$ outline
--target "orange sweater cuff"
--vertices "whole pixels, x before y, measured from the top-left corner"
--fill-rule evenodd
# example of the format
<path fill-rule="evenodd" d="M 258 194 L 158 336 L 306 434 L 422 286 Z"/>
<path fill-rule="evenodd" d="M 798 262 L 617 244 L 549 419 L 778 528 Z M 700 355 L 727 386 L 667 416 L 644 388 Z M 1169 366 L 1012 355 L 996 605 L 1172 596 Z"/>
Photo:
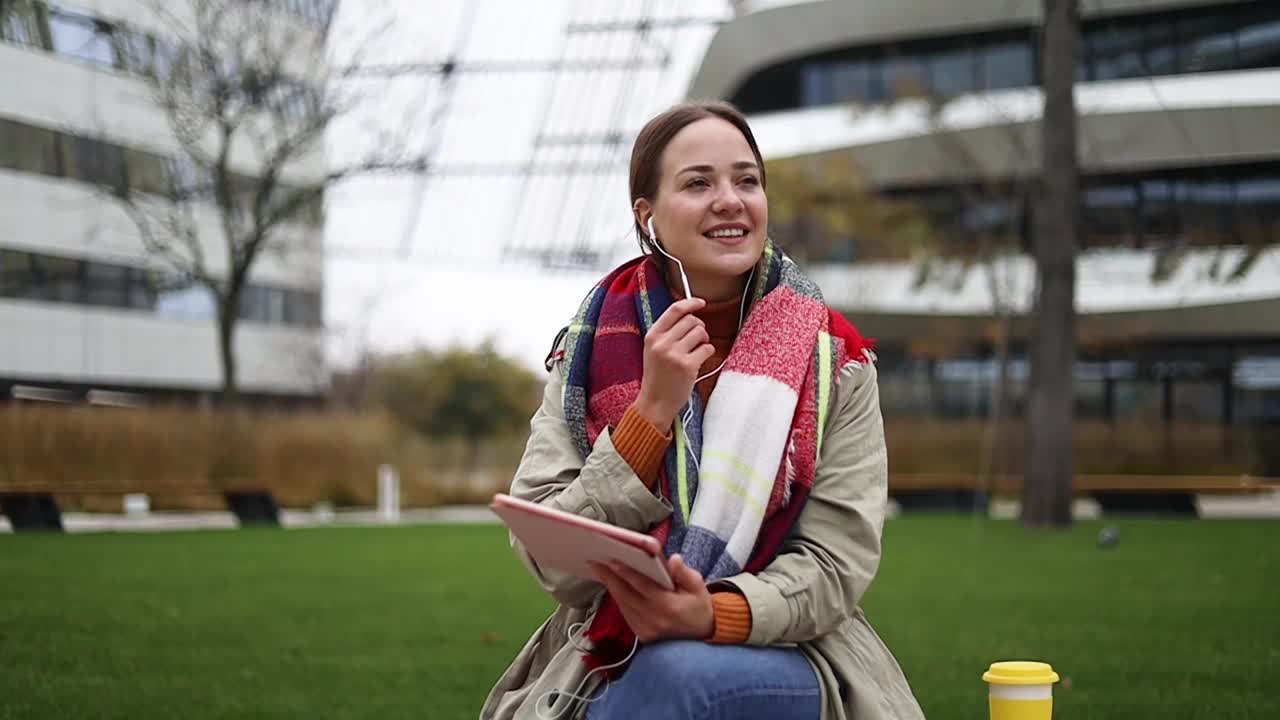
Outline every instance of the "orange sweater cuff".
<path fill-rule="evenodd" d="M 748 640 L 752 626 L 752 617 L 750 607 L 745 597 L 732 591 L 721 591 L 711 593 L 714 621 L 714 630 L 709 642 L 721 644 L 742 644 Z"/>
<path fill-rule="evenodd" d="M 670 434 L 661 432 L 639 413 L 634 406 L 629 406 L 617 427 L 612 431 L 611 438 L 615 449 L 645 485 L 651 488 L 655 485 L 664 454 L 672 438 Z"/>

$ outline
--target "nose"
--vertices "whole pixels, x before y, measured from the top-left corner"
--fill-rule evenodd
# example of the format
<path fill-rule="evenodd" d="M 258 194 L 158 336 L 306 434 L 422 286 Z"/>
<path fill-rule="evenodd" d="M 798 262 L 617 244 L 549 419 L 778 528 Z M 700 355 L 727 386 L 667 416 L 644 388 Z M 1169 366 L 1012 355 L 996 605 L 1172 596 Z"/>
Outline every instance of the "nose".
<path fill-rule="evenodd" d="M 746 206 L 730 181 L 717 184 L 717 189 L 711 208 L 714 213 L 732 215 L 737 214 Z"/>

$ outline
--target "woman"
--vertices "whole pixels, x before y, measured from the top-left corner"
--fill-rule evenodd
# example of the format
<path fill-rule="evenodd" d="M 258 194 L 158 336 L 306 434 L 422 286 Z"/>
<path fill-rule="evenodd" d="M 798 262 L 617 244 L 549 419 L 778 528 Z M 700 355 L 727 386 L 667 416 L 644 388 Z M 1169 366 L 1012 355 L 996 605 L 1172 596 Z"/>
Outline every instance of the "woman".
<path fill-rule="evenodd" d="M 515 539 L 512 544 L 533 575 L 561 604 L 491 690 L 481 718 L 771 718 L 781 720 L 922 718 L 903 673 L 857 607 L 878 566 L 886 493 L 886 455 L 872 354 L 854 328 L 822 302 L 818 289 L 766 236 L 768 218 L 764 164 L 745 118 L 731 105 L 716 102 L 678 105 L 651 120 L 636 138 L 629 171 L 635 230 L 646 253 L 609 274 L 594 288 L 548 358 L 550 380 L 511 490 L 514 496 L 654 535 L 663 543 L 676 589 L 668 591 L 624 567 L 598 567 L 592 579 L 541 569 Z"/>

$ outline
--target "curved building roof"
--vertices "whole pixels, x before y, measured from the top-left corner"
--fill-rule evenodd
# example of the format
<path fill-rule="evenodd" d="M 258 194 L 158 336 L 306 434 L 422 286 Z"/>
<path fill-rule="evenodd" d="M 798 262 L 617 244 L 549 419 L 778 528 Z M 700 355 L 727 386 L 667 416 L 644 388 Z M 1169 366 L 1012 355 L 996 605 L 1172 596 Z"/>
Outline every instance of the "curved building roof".
<path fill-rule="evenodd" d="M 722 26 L 712 40 L 686 94 L 689 98 L 728 97 L 753 73 L 783 61 L 823 51 L 865 44 L 1038 24 L 1040 15 L 1041 0 L 960 0 L 921 2 L 896 2 L 892 0 L 827 0 L 815 1 L 749 0 L 736 4 L 738 16 Z M 1086 17 L 1231 3 L 1239 0 L 1092 0 L 1082 4 Z"/>
<path fill-rule="evenodd" d="M 925 101 L 908 100 L 881 107 L 858 109 L 840 105 L 779 112 L 752 117 L 752 129 L 764 158 L 770 159 L 855 150 L 858 165 L 872 184 L 896 186 L 966 180 L 979 171 L 983 177 L 1008 176 L 1035 170 L 1039 164 L 1039 136 L 1036 127 L 1043 102 L 1040 88 L 1025 88 L 954 99 L 933 112 Z M 1077 94 L 1080 117 L 1081 165 L 1087 171 L 1256 160 L 1280 157 L 1276 128 L 1280 126 L 1280 69 L 1255 70 L 1079 84 Z M 980 169 L 966 160 L 982 158 Z"/>

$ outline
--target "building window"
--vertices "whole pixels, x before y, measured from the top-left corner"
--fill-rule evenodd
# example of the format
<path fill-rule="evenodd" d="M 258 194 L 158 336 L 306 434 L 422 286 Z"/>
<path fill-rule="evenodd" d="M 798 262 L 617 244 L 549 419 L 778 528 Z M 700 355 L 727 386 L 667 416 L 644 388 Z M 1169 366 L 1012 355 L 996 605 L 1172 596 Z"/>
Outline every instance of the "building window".
<path fill-rule="evenodd" d="M 1116 26 L 1106 27 L 1085 33 L 1082 39 L 1081 48 L 1087 63 L 1086 79 L 1093 81 L 1102 81 L 1139 76 L 1143 74 L 1142 27 L 1131 27 Z"/>
<path fill-rule="evenodd" d="M 290 14 L 303 19 L 315 27 L 323 28 L 328 26 L 335 7 L 335 0 L 274 0 L 273 4 L 279 11 Z"/>
<path fill-rule="evenodd" d="M 1039 84 L 1033 28 L 849 47 L 784 62 L 755 72 L 730 97 L 748 114 L 856 100 L 875 102 L 927 92 L 945 99 L 970 92 L 1032 87 Z M 1207 9 L 1183 9 L 1138 15 L 1088 18 L 1083 22 L 1078 75 L 1080 81 L 1099 81 L 1280 66 L 1280 3 L 1223 3 Z"/>
<path fill-rule="evenodd" d="M 44 255 L 34 255 L 34 288 L 30 298 L 56 302 L 77 303 L 82 301 L 82 261 L 76 259 Z"/>
<path fill-rule="evenodd" d="M 285 290 L 250 285 L 243 288 L 240 299 L 240 306 L 238 317 L 242 320 L 267 324 L 283 324 L 285 320 Z"/>
<path fill-rule="evenodd" d="M 819 65 L 807 65 L 801 69 L 801 103 L 805 106 L 817 106 L 836 103 L 836 97 L 831 87 L 832 73 L 828 72 L 826 68 Z"/>
<path fill-rule="evenodd" d="M 939 52 L 928 58 L 929 87 L 932 94 L 938 97 L 947 98 L 973 92 L 975 88 L 975 64 L 974 53 L 968 48 Z"/>
<path fill-rule="evenodd" d="M 1256 9 L 1251 15 L 1249 24 L 1236 35 L 1236 67 L 1243 69 L 1254 68 L 1275 67 L 1280 66 L 1280 7 Z"/>
<path fill-rule="evenodd" d="M 295 290 L 286 290 L 284 297 L 285 303 L 284 308 L 285 314 L 284 321 L 287 325 L 312 328 L 321 326 L 321 299 L 319 293 Z"/>
<path fill-rule="evenodd" d="M 1182 39 L 1179 49 L 1178 63 L 1184 71 L 1189 73 L 1228 70 L 1234 68 L 1237 64 L 1235 24 L 1230 17 L 1186 18 L 1179 23 L 1179 34 Z"/>
<path fill-rule="evenodd" d="M 1238 242 L 1238 231 L 1235 221 L 1235 195 L 1233 183 L 1225 180 L 1211 180 L 1189 179 L 1180 183 L 1180 198 L 1179 207 L 1182 213 L 1184 238 L 1192 245 L 1207 246 L 1228 245 Z"/>
<path fill-rule="evenodd" d="M 1164 246 L 1183 245 L 1202 247 L 1280 245 L 1280 163 L 1270 162 L 1248 165 L 1167 169 L 1138 174 L 1124 173 L 1092 175 L 1081 178 L 1080 244 L 1083 248 Z M 979 241 L 1023 240 L 1024 246 L 1031 238 L 1032 205 L 1024 188 L 1015 183 L 1000 187 L 954 185 L 926 188 L 880 188 L 859 201 L 875 215 L 899 228 L 915 226 L 907 235 L 883 230 L 863 239 L 866 246 L 877 250 L 866 257 L 901 259 L 916 240 L 923 237 L 942 254 L 964 256 L 971 254 Z M 810 258 L 822 262 L 841 262 L 841 249 L 833 247 Z M 801 216 L 794 227 L 803 227 L 807 219 Z"/>
<path fill-rule="evenodd" d="M 1141 244 L 1165 244 L 1178 240 L 1180 228 L 1178 220 L 1178 207 L 1176 203 L 1176 182 L 1166 179 L 1149 179 L 1141 182 L 1139 186 L 1141 195 L 1140 218 Z"/>
<path fill-rule="evenodd" d="M 124 193 L 126 185 L 124 148 L 90 138 L 70 135 L 61 135 L 64 165 L 64 172 L 67 177 L 91 184 L 105 186 L 119 193 Z"/>
<path fill-rule="evenodd" d="M 867 61 L 850 61 L 834 66 L 830 76 L 835 102 L 855 101 L 864 102 L 883 97 L 880 82 L 874 78 L 876 65 Z"/>
<path fill-rule="evenodd" d="M 240 297 L 238 316 L 241 320 L 264 323 L 268 322 L 269 306 L 266 289 L 252 286 L 242 288 Z"/>
<path fill-rule="evenodd" d="M 1034 72 L 1030 45 L 1024 41 L 988 45 L 979 50 L 981 90 L 995 90 L 1025 87 L 1035 84 Z"/>
<path fill-rule="evenodd" d="M 116 27 L 113 36 L 116 54 L 123 69 L 140 76 L 154 79 L 158 77 L 157 72 L 158 65 L 162 60 L 160 56 L 165 46 L 161 44 L 151 35 L 138 31 Z"/>
<path fill-rule="evenodd" d="M 122 67 L 116 52 L 116 45 L 112 38 L 113 27 L 108 23 L 84 16 L 72 14 L 59 10 L 50 10 L 49 15 L 49 25 L 53 51 L 58 54 L 79 59 L 102 67 L 115 68 Z"/>
<path fill-rule="evenodd" d="M 162 282 L 156 290 L 155 313 L 161 317 L 174 319 L 195 320 L 214 320 L 217 316 L 217 304 L 215 296 L 207 287 L 184 279 L 170 278 Z"/>
<path fill-rule="evenodd" d="M 111 263 L 0 249 L 0 298 L 22 299 L 147 311 L 164 318 L 213 322 L 217 316 L 216 298 L 206 286 L 172 273 Z M 313 328 L 321 327 L 321 297 L 319 292 L 249 285 L 243 289 L 239 319 L 265 324 Z"/>
<path fill-rule="evenodd" d="M 34 256 L 28 253 L 12 250 L 0 250 L 0 297 L 9 298 L 29 298 L 34 295 L 35 275 Z"/>
<path fill-rule="evenodd" d="M 0 168 L 51 176 L 60 175 L 58 144 L 58 134 L 53 131 L 7 120 L 0 119 Z"/>
<path fill-rule="evenodd" d="M 45 37 L 41 30 L 44 25 L 43 18 L 43 6 L 32 0 L 0 0 L 0 40 L 31 47 L 46 47 Z"/>
<path fill-rule="evenodd" d="M 1146 25 L 1143 32 L 1144 40 L 1143 68 L 1139 75 L 1164 76 L 1178 74 L 1182 71 L 1177 62 L 1180 54 L 1177 36 L 1177 26 L 1173 20 L 1153 21 Z"/>
<path fill-rule="evenodd" d="M 89 305 L 122 308 L 129 307 L 128 268 L 124 266 L 94 262 L 87 262 L 85 267 L 84 284 L 84 303 Z"/>
<path fill-rule="evenodd" d="M 128 287 L 127 307 L 132 309 L 154 311 L 156 307 L 161 274 L 157 271 L 133 267 L 128 267 L 127 289 Z"/>
<path fill-rule="evenodd" d="M 171 191 L 171 186 L 168 169 L 165 158 L 141 150 L 125 149 L 125 158 L 129 186 L 131 190 L 159 196 L 168 196 Z"/>
<path fill-rule="evenodd" d="M 63 177 L 108 188 L 121 195 L 128 189 L 148 193 L 165 195 L 183 200 L 211 201 L 213 180 L 209 170 L 198 165 L 187 156 L 165 157 L 87 137 L 76 136 L 0 118 L 0 168 L 55 177 Z M 316 194 L 315 189 L 288 185 L 279 185 L 272 199 L 274 204 L 290 200 L 300 193 L 311 194 L 287 220 L 319 228 L 324 223 L 323 192 Z M 242 187 L 256 187 L 257 180 L 247 176 L 237 175 L 232 179 Z"/>
<path fill-rule="evenodd" d="M 180 155 L 166 159 L 166 172 L 168 179 L 170 197 L 183 200 L 200 199 L 211 199 L 213 195 L 213 178 L 207 169 L 199 165 L 187 155 Z"/>
<path fill-rule="evenodd" d="M 1082 213 L 1083 247 L 1118 247 L 1133 246 L 1137 243 L 1134 233 L 1138 196 L 1136 189 L 1131 183 L 1118 184 L 1106 184 L 1088 188 L 1082 194 L 1084 209 Z"/>
<path fill-rule="evenodd" d="M 881 82 L 887 99 L 922 96 L 928 93 L 926 81 L 925 66 L 921 57 L 909 55 L 894 55 L 881 64 L 882 78 Z"/>
<path fill-rule="evenodd" d="M 1241 181 L 1236 187 L 1241 239 L 1247 245 L 1263 245 L 1280 243 L 1280 173 L 1267 176 L 1255 177 Z"/>

